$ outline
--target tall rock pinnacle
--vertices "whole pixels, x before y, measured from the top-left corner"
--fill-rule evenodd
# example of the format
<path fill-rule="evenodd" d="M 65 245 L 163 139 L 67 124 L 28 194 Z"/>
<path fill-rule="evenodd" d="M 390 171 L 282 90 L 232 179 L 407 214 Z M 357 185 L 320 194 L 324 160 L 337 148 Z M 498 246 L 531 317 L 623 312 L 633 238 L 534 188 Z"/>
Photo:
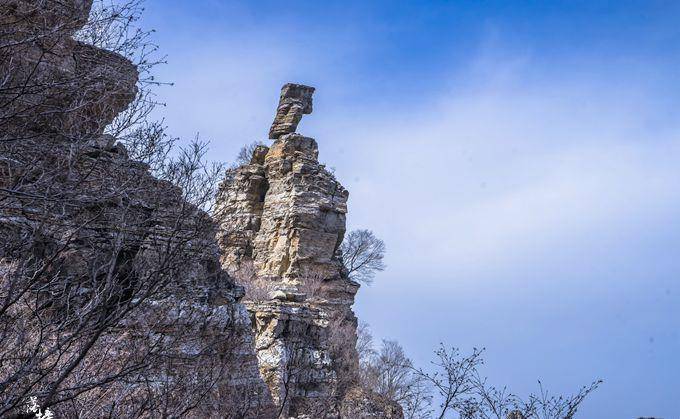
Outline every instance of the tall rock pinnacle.
<path fill-rule="evenodd" d="M 348 192 L 318 159 L 319 151 L 316 141 L 295 132 L 302 115 L 311 113 L 314 88 L 297 84 L 285 84 L 281 91 L 280 102 L 269 136 L 274 142 L 270 147 L 260 146 L 255 148 L 249 163 L 229 171 L 217 194 L 215 218 L 219 226 L 218 240 L 221 250 L 223 268 L 232 273 L 247 290 L 244 302 L 251 315 L 259 370 L 282 417 L 291 418 L 323 417 L 336 419 L 381 418 L 403 419 L 401 408 L 392 401 L 384 399 L 358 385 L 357 376 L 359 361 L 355 346 L 357 321 L 352 308 L 359 284 L 347 278 L 337 251 L 345 235 Z"/>
<path fill-rule="evenodd" d="M 275 118 L 269 132 L 269 139 L 276 139 L 285 134 L 294 133 L 303 115 L 312 113 L 312 96 L 316 88 L 299 84 L 287 83 L 282 88 L 278 107 Z"/>

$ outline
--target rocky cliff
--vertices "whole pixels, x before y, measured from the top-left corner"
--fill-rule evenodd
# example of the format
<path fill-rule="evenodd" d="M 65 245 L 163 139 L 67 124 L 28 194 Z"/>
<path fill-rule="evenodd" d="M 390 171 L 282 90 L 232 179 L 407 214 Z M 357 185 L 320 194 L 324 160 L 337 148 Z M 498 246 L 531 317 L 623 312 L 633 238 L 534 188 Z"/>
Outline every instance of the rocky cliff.
<path fill-rule="evenodd" d="M 313 87 L 287 83 L 282 89 L 279 106 L 269 134 L 274 141 L 271 147 L 259 146 L 254 149 L 249 163 L 229 172 L 218 193 L 216 218 L 219 224 L 219 241 L 222 252 L 223 267 L 237 277 L 248 290 L 245 303 L 251 315 L 260 370 L 282 415 L 296 417 L 400 417 L 399 407 L 357 387 L 356 318 L 351 308 L 360 285 L 348 279 L 337 253 L 345 232 L 348 192 L 318 160 L 318 146 L 316 140 L 294 133 L 302 115 L 311 113 Z"/>
<path fill-rule="evenodd" d="M 214 225 L 208 215 L 186 200 L 180 187 L 151 175 L 147 164 L 129 159 L 124 145 L 102 131 L 136 97 L 137 69 L 124 57 L 74 40 L 73 34 L 86 23 L 92 0 L 37 1 L 3 0 L 0 5 L 0 223 L 0 417 L 19 413 L 27 398 L 32 396 L 59 417 L 274 417 L 271 400 L 258 370 L 248 312 L 238 302 L 244 291 L 221 269 Z M 175 174 L 191 177 L 191 169 L 178 163 Z"/>

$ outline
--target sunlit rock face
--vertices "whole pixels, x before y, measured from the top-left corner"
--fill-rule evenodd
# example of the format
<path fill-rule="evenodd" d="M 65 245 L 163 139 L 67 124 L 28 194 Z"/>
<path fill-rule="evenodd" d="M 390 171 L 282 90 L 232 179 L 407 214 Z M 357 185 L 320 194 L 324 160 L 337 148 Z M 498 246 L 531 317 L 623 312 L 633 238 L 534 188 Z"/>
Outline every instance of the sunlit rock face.
<path fill-rule="evenodd" d="M 319 161 L 317 141 L 293 132 L 303 113 L 311 113 L 313 88 L 287 83 L 282 89 L 281 100 L 269 137 L 276 139 L 270 147 L 260 146 L 255 149 L 250 162 L 228 172 L 218 194 L 215 218 L 219 225 L 218 237 L 224 268 L 235 275 L 247 289 L 246 306 L 251 314 L 260 371 L 283 417 L 342 417 L 351 418 L 372 417 L 401 418 L 401 410 L 395 403 L 367 394 L 356 386 L 355 375 L 359 359 L 355 349 L 357 320 L 351 309 L 359 284 L 347 279 L 341 262 L 336 254 L 345 234 L 348 192 Z M 370 415 L 359 406 L 374 409 Z"/>
<path fill-rule="evenodd" d="M 289 279 L 316 277 L 327 279 L 339 279 L 341 275 L 341 264 L 334 255 L 344 236 L 348 193 L 318 161 L 318 148 L 315 140 L 295 134 L 286 134 L 274 142 L 263 160 L 268 183 L 259 230 L 254 242 L 254 257 L 255 265 L 260 275 Z"/>
<path fill-rule="evenodd" d="M 275 119 L 270 129 L 269 134 L 269 139 L 276 139 L 285 134 L 294 133 L 303 115 L 312 113 L 312 96 L 315 90 L 313 87 L 298 84 L 288 83 L 283 86 L 281 92 L 280 99 Z"/>
<path fill-rule="evenodd" d="M 66 367 L 46 356 L 30 369 L 48 371 L 25 391 L 23 381 L 0 392 L 0 409 L 30 394 L 46 399 L 57 383 L 62 383 L 51 400 L 62 398 L 70 401 L 50 407 L 60 417 L 75 417 L 86 410 L 90 417 L 275 417 L 268 390 L 260 376 L 248 312 L 240 302 L 244 288 L 237 286 L 220 266 L 220 251 L 215 240 L 216 227 L 209 215 L 185 201 L 179 188 L 150 174 L 147 164 L 129 159 L 125 147 L 103 131 L 106 126 L 136 97 L 138 75 L 135 66 L 124 57 L 74 40 L 74 33 L 86 23 L 92 0 L 36 1 L 0 0 L 0 40 L 3 46 L 0 62 L 0 183 L 0 292 L 3 301 L 28 280 L 34 281 L 23 297 L 45 310 L 37 317 L 15 305 L 11 306 L 10 326 L 44 332 L 44 340 L 35 341 L 36 333 L 21 339 L 3 341 L 0 355 L 52 349 L 63 355 L 64 365 L 82 351 L 87 355 L 63 382 L 60 376 Z M 57 343 L 71 334 L 67 321 L 72 313 L 82 313 L 80 327 L 96 330 L 104 322 L 113 321 L 111 327 L 70 341 L 67 349 Z M 22 367 L 18 358 L 0 367 L 0 383 Z M 68 389 L 100 380 L 105 384 L 83 392 Z M 44 325 L 46 319 L 62 319 L 64 324 L 54 330 Z M 119 310 L 127 310 L 125 316 L 116 317 Z M 104 378 L 122 374 L 122 380 Z"/>

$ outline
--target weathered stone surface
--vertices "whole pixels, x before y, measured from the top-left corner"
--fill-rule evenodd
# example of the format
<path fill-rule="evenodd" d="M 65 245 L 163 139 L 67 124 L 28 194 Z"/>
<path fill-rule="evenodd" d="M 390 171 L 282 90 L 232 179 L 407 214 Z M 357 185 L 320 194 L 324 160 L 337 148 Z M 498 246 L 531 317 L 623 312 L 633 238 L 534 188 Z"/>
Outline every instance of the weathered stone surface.
<path fill-rule="evenodd" d="M 274 121 L 270 129 L 269 134 L 269 139 L 276 139 L 285 134 L 295 133 L 303 114 L 312 114 L 312 96 L 315 90 L 313 87 L 298 84 L 288 83 L 282 87 L 279 103 Z"/>
<path fill-rule="evenodd" d="M 271 303 L 249 304 L 248 308 L 253 314 L 254 329 L 256 333 L 255 347 L 258 354 L 260 373 L 272 392 L 272 396 L 277 404 L 285 405 L 283 410 L 288 417 L 306 413 L 304 407 L 329 394 L 336 379 L 328 349 L 328 325 L 330 320 L 327 312 L 304 304 Z"/>
<path fill-rule="evenodd" d="M 359 285 L 344 276 L 342 264 L 335 254 L 345 235 L 348 192 L 318 160 L 318 147 L 315 140 L 293 132 L 302 113 L 311 112 L 311 88 L 289 84 L 284 86 L 271 137 L 276 139 L 270 148 L 256 148 L 250 163 L 229 172 L 218 193 L 216 218 L 218 225 L 223 267 L 237 276 L 247 266 L 253 271 L 242 281 L 251 290 L 264 283 L 275 291 L 261 294 L 259 300 L 246 303 L 252 319 L 260 371 L 284 417 L 402 418 L 401 409 L 396 403 L 379 399 L 377 395 L 354 388 L 353 374 L 358 364 L 356 349 L 356 319 L 351 308 Z M 309 109 L 302 99 L 309 97 Z"/>
<path fill-rule="evenodd" d="M 102 368 L 86 370 L 89 360 L 72 372 L 87 381 L 96 373 L 112 373 L 139 354 L 143 368 L 130 374 L 125 382 L 112 381 L 103 389 L 74 395 L 70 402 L 52 407 L 59 417 L 75 417 L 79 408 L 93 416 L 131 417 L 145 397 L 151 402 L 145 408 L 155 416 L 173 416 L 187 405 L 193 417 L 275 417 L 268 389 L 260 378 L 249 314 L 240 302 L 243 291 L 220 266 L 215 225 L 208 215 L 184 200 L 181 189 L 150 174 L 148 165 L 128 159 L 125 149 L 113 136 L 103 134 L 104 127 L 133 100 L 137 92 L 137 70 L 125 57 L 74 41 L 72 35 L 85 22 L 92 0 L 40 1 L 3 0 L 0 4 L 0 41 L 9 45 L 0 57 L 1 100 L 4 105 L 0 111 L 0 291 L 8 291 L 6 282 L 22 276 L 20 269 L 43 264 L 49 269 L 45 287 L 58 279 L 60 284 L 84 284 L 65 301 L 50 297 L 49 316 L 86 305 L 103 278 L 122 282 L 111 288 L 111 300 L 126 301 L 126 286 L 149 291 L 148 298 L 131 302 L 131 313 L 101 336 L 89 351 L 108 355 Z M 54 379 L 51 375 L 33 385 L 30 394 L 45 395 Z M 182 263 L 175 266 L 163 265 L 179 259 L 168 259 L 167 249 L 181 256 Z M 12 364 L 0 367 L 0 379 L 12 373 Z M 158 399 L 170 388 L 173 401 Z M 245 406 L 246 412 L 234 412 L 233 405 Z M 97 406 L 85 402 L 95 393 Z M 159 350 L 149 349 L 150 342 L 158 342 Z M 70 331 L 64 327 L 51 340 Z M 1 350 L 24 350 L 5 346 Z"/>
<path fill-rule="evenodd" d="M 287 134 L 274 143 L 265 157 L 264 168 L 267 174 L 268 188 L 263 205 L 263 213 L 258 234 L 253 244 L 255 265 L 261 275 L 287 279 L 308 277 L 328 279 L 339 278 L 341 265 L 334 255 L 344 236 L 348 193 L 318 161 L 317 143 L 313 139 L 294 134 Z"/>
<path fill-rule="evenodd" d="M 85 24 L 93 1 L 77 0 L 62 1 L 46 0 L 39 2 L 20 0 L 3 0 L 0 16 L 0 39 L 9 46 L 3 48 L 0 72 L 7 77 L 3 79 L 1 94 L 15 97 L 10 109 L 6 108 L 0 114 L 0 139 L 24 138 L 48 133 L 74 139 L 95 136 L 102 133 L 104 129 L 136 96 L 137 70 L 130 61 L 119 55 L 73 40 L 72 35 Z"/>
<path fill-rule="evenodd" d="M 268 187 L 268 182 L 263 165 L 254 160 L 254 162 L 228 174 L 228 178 L 221 184 L 218 193 L 218 205 L 216 211 L 216 219 L 221 225 L 218 235 L 218 239 L 222 253 L 223 265 L 232 269 L 237 268 L 241 260 L 253 258 L 253 243 L 256 233 L 260 230 L 261 217 L 265 197 Z M 261 162 L 265 162 L 262 157 Z"/>
<path fill-rule="evenodd" d="M 339 397 L 337 363 L 332 363 L 329 325 L 333 322 L 354 326 L 356 321 L 350 308 L 359 285 L 342 278 L 342 267 L 334 254 L 344 235 L 347 192 L 319 162 L 316 141 L 296 134 L 287 134 L 275 141 L 262 158 L 256 149 L 251 163 L 231 172 L 220 188 L 217 200 L 217 220 L 220 226 L 219 238 L 224 268 L 236 274 L 243 265 L 253 264 L 256 276 L 265 279 L 277 289 L 269 294 L 269 301 L 246 304 L 252 316 L 261 375 L 269 387 L 273 398 L 287 417 L 302 417 L 333 397 Z M 351 334 L 345 345 L 353 349 Z"/>
<path fill-rule="evenodd" d="M 347 392 L 342 402 L 340 413 L 343 418 L 364 419 L 399 419 L 403 418 L 403 413 L 401 408 L 398 403 L 384 398 L 374 393 L 372 393 L 358 387 L 354 387 Z"/>
<path fill-rule="evenodd" d="M 221 185 L 218 197 L 217 220 L 221 224 L 220 235 L 224 263 L 227 268 L 234 270 L 243 258 L 254 261 L 259 276 L 286 279 L 310 278 L 337 279 L 341 276 L 341 264 L 334 255 L 344 236 L 348 193 L 325 167 L 318 162 L 318 148 L 315 140 L 295 134 L 288 134 L 276 141 L 268 150 L 263 162 L 245 165 L 230 174 L 228 179 Z"/>
<path fill-rule="evenodd" d="M 65 38 L 71 36 L 86 23 L 92 4 L 92 0 L 46 0 L 38 1 L 16 0 L 2 0 L 3 11 L 0 15 L 3 24 L 11 25 L 11 32 L 9 26 L 5 26 L 6 30 L 0 32 L 6 36 L 10 36 L 15 40 L 27 39 L 36 34 L 40 35 L 40 39 L 36 39 L 36 43 L 43 45 L 58 37 L 65 36 L 64 43 L 69 41 Z"/>

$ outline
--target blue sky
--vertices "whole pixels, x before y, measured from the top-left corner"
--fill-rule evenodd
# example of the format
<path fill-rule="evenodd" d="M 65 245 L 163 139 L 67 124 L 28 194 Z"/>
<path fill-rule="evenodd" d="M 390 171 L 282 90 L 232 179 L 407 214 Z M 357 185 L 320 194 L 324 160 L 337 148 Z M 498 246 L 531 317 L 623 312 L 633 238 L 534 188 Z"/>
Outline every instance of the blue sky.
<path fill-rule="evenodd" d="M 570 392 L 598 377 L 606 382 L 583 406 L 582 418 L 680 417 L 680 256 L 680 24 L 680 2 L 516 1 L 196 1 L 148 0 L 144 26 L 157 29 L 156 38 L 170 62 L 158 71 L 160 78 L 176 83 L 158 92 L 168 106 L 159 112 L 175 135 L 190 139 L 197 133 L 211 141 L 211 158 L 230 162 L 243 144 L 265 139 L 283 83 L 291 81 L 317 86 L 314 114 L 305 117 L 298 131 L 319 141 L 321 160 L 331 166 L 350 193 L 349 228 L 370 228 L 386 241 L 388 269 L 360 292 L 355 311 L 370 324 L 377 337 L 398 339 L 416 362 L 425 364 L 439 341 L 465 349 L 487 347 L 486 373 L 492 381 L 523 395 L 536 389 L 537 378 L 555 392 Z"/>

